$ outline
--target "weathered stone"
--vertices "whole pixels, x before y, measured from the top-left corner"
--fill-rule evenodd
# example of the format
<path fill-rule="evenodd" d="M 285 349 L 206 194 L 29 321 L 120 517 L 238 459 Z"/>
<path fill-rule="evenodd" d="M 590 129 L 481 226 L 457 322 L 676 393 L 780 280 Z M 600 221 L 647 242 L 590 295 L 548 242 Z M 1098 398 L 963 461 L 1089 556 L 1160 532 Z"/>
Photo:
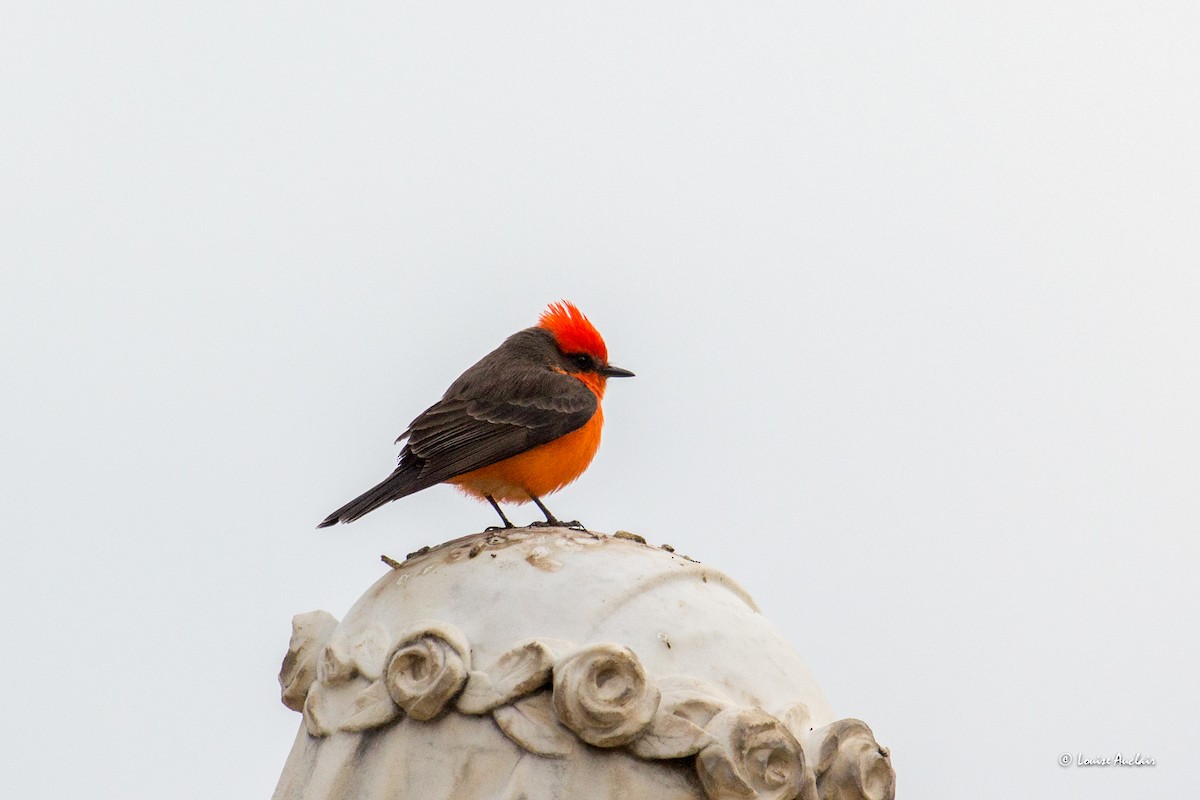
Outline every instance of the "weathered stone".
<path fill-rule="evenodd" d="M 765 620 L 745 591 L 719 571 L 630 536 L 609 537 L 567 528 L 527 528 L 477 534 L 413 554 L 387 571 L 338 624 L 326 614 L 302 616 L 281 680 L 285 703 L 306 716 L 275 793 L 275 800 L 422 800 L 543 797 L 719 800 L 734 798 L 891 800 L 895 779 L 888 754 L 858 720 L 837 720 L 799 657 Z"/>

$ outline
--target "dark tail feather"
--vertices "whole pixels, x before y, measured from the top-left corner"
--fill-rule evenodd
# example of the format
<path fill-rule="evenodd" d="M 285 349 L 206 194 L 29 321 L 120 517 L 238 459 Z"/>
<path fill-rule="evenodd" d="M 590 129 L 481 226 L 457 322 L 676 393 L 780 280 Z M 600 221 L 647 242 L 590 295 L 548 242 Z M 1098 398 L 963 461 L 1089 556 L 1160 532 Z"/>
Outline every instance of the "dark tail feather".
<path fill-rule="evenodd" d="M 417 475 L 416 471 L 400 467 L 385 480 L 332 513 L 316 527 L 323 528 L 339 523 L 349 523 L 389 502 L 399 499 L 427 487 L 416 480 Z"/>

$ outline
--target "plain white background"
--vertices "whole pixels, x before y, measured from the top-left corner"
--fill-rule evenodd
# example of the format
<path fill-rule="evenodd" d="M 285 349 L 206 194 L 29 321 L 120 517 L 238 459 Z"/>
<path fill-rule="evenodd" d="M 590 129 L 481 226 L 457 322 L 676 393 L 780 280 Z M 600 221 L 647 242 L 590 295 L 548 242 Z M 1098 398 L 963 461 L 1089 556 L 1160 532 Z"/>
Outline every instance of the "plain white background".
<path fill-rule="evenodd" d="M 267 798 L 300 721 L 279 703 L 275 679 L 294 613 L 323 607 L 340 617 L 394 556 L 493 524 L 492 510 L 439 486 L 341 528 L 316 532 L 317 521 L 391 470 L 395 436 L 465 368 L 562 296 L 577 302 L 606 336 L 613 361 L 639 376 L 609 385 L 605 441 L 590 472 L 548 504 L 598 530 L 630 529 L 722 569 L 744 585 L 807 661 L 839 715 L 863 717 L 892 749 L 902 798 L 1123 798 L 1185 795 L 1198 744 L 1200 400 L 1200 162 L 1200 18 L 1192 2 L 811 3 L 41 3 L 7 4 L 0 33 L 0 263 L 2 283 L 0 662 L 4 798 Z M 1061 768 L 1060 753 L 1100 756 L 1151 755 L 1154 768 Z"/>

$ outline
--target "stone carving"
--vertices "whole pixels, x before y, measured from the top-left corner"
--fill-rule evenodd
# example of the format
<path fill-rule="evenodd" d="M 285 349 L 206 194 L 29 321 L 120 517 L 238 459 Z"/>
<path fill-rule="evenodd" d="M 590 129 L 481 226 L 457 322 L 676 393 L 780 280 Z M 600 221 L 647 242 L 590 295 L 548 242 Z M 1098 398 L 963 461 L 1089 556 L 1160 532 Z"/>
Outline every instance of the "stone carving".
<path fill-rule="evenodd" d="M 709 800 L 883 800 L 894 797 L 894 778 L 887 750 L 876 743 L 870 729 L 859 720 L 841 720 L 817 730 L 800 731 L 805 748 L 792 731 L 808 722 L 808 709 L 797 703 L 777 718 L 760 708 L 737 706 L 717 688 L 686 676 L 667 676 L 659 683 L 646 673 L 636 654 L 627 647 L 606 642 L 574 647 L 562 640 L 525 640 L 508 650 L 486 671 L 471 671 L 471 648 L 462 632 L 450 624 L 426 621 L 407 629 L 386 652 L 376 627 L 352 644 L 335 638 L 321 646 L 337 621 L 323 611 L 296 617 L 291 645 L 279 675 L 286 706 L 303 711 L 308 735 L 323 738 L 337 731 L 361 732 L 386 725 L 405 715 L 420 721 L 430 721 L 449 709 L 471 716 L 490 714 L 507 737 L 534 755 L 557 758 L 569 756 L 585 744 L 603 748 L 625 747 L 630 754 L 649 761 L 694 757 L 698 778 Z M 356 681 L 370 681 L 341 706 L 327 702 L 325 694 Z M 366 655 L 380 655 L 377 664 L 360 661 Z"/>
<path fill-rule="evenodd" d="M 560 640 L 547 640 L 531 639 L 519 643 L 501 655 L 488 671 L 472 671 L 463 693 L 459 698 L 456 705 L 459 711 L 468 714 L 482 714 L 532 693 L 539 689 L 550 680 L 556 658 L 555 653 L 564 654 L 571 649 L 571 644 Z"/>
<path fill-rule="evenodd" d="M 464 636 L 457 628 L 444 623 L 428 622 L 415 626 L 400 637 L 388 659 L 385 682 L 391 699 L 412 718 L 423 721 L 435 718 L 465 685 L 470 667 L 470 650 Z"/>
<path fill-rule="evenodd" d="M 324 610 L 295 615 L 292 622 L 292 634 L 287 655 L 281 667 L 279 678 L 283 705 L 295 711 L 302 711 L 312 683 L 316 680 L 318 656 L 337 625 L 337 619 Z"/>
<path fill-rule="evenodd" d="M 304 724 L 293 755 L 311 765 L 305 775 L 281 781 L 276 798 L 507 797 L 537 796 L 538 761 L 556 775 L 561 796 L 697 798 L 720 800 L 894 800 L 895 778 L 887 749 L 879 746 L 867 724 L 855 719 L 832 720 L 819 695 L 804 695 L 773 713 L 760 707 L 762 693 L 741 691 L 742 670 L 735 669 L 716 682 L 673 671 L 697 662 L 709 679 L 716 675 L 704 662 L 678 661 L 680 650 L 706 648 L 713 638 L 706 627 L 698 641 L 686 625 L 651 629 L 634 646 L 610 641 L 575 641 L 557 636 L 518 638 L 509 645 L 496 640 L 495 629 L 469 616 L 454 619 L 474 625 L 472 635 L 443 619 L 400 620 L 395 635 L 385 627 L 391 617 L 375 614 L 358 623 L 341 625 L 330 614 L 318 611 L 295 616 L 289 648 L 279 673 L 284 705 L 303 714 Z M 444 793 L 404 793 L 385 775 L 375 778 L 346 760 L 341 767 L 315 767 L 314 754 L 326 741 L 335 753 L 366 753 L 355 741 L 369 733 L 376 749 L 390 731 L 403 736 L 406 770 L 421 768 L 423 777 L 402 785 L 426 787 L 435 771 Z M 572 552 L 589 559 L 612 539 L 599 541 L 571 532 L 557 545 L 554 531 L 525 537 L 515 533 L 511 541 L 556 554 L 563 570 L 570 569 Z M 682 575 L 708 594 L 720 574 L 661 552 L 680 570 L 650 572 L 641 585 L 674 593 Z M 398 570 L 369 595 L 389 591 L 412 597 L 412 583 L 436 573 L 418 564 Z M 471 792 L 456 775 L 466 763 L 498 765 L 489 773 L 508 783 Z M 468 540 L 445 561 L 471 563 L 488 546 L 503 546 L 502 534 Z M 618 614 L 639 596 L 623 589 L 604 608 Z M 640 789 L 628 782 L 636 764 L 664 771 L 659 778 L 638 775 Z M 430 729 L 413 726 L 436 726 L 450 732 L 439 751 Z M 521 551 L 510 560 L 548 576 Z M 713 658 L 742 659 L 737 649 L 726 649 Z M 471 755 L 455 754 L 456 743 L 469 741 Z M 620 547 L 647 547 L 622 541 Z"/>
<path fill-rule="evenodd" d="M 494 718 L 504 733 L 514 742 L 530 752 L 539 755 L 559 758 L 568 756 L 577 751 L 581 745 L 572 733 L 560 723 L 554 713 L 550 692 L 542 692 L 522 699 L 509 706 L 502 706 L 492 712 Z"/>
<path fill-rule="evenodd" d="M 705 793 L 713 800 L 733 800 L 737 798 L 762 798 L 766 800 L 791 800 L 798 797 L 816 800 L 813 778 L 806 774 L 804 754 L 798 742 L 782 722 L 759 708 L 730 708 L 714 716 L 705 730 L 715 740 L 698 753 L 696 765 Z"/>
<path fill-rule="evenodd" d="M 649 724 L 659 706 L 660 692 L 644 671 L 636 655 L 627 648 L 616 644 L 598 643 L 581 649 L 554 665 L 554 707 L 560 721 L 587 743 L 600 747 L 615 747 L 627 744 L 637 738 Z"/>
<path fill-rule="evenodd" d="M 816 754 L 815 772 L 817 785 L 822 800 L 875 800 L 894 797 L 895 779 L 888 750 L 878 745 L 870 728 L 862 721 L 855 719 L 843 719 L 812 732 L 808 737 L 811 742 L 810 750 Z"/>
<path fill-rule="evenodd" d="M 658 683 L 662 694 L 658 710 L 646 731 L 630 744 L 630 751 L 642 759 L 665 759 L 682 758 L 694 755 L 711 742 L 713 738 L 704 730 L 710 720 L 724 708 L 730 705 L 729 700 L 719 697 L 719 692 L 703 682 L 683 676 L 668 676 Z"/>

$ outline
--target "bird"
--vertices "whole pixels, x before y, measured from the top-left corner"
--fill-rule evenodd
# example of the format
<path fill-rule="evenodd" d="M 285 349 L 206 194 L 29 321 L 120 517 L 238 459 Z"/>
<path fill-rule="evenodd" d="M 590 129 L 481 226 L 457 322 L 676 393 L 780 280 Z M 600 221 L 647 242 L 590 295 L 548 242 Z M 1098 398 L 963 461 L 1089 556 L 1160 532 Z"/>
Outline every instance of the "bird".
<path fill-rule="evenodd" d="M 586 470 L 598 449 L 604 418 L 601 404 L 608 378 L 634 377 L 634 372 L 609 364 L 605 342 L 590 320 L 571 302 L 563 300 L 548 305 L 534 326 L 516 332 L 454 380 L 440 400 L 415 418 L 394 443 L 405 442 L 392 475 L 324 518 L 317 528 L 351 522 L 390 502 L 445 482 L 480 500 L 488 501 L 508 529 L 514 527 L 499 504 L 533 502 L 547 519 L 534 525 L 578 525 L 557 520 L 540 498 L 573 482 Z"/>

